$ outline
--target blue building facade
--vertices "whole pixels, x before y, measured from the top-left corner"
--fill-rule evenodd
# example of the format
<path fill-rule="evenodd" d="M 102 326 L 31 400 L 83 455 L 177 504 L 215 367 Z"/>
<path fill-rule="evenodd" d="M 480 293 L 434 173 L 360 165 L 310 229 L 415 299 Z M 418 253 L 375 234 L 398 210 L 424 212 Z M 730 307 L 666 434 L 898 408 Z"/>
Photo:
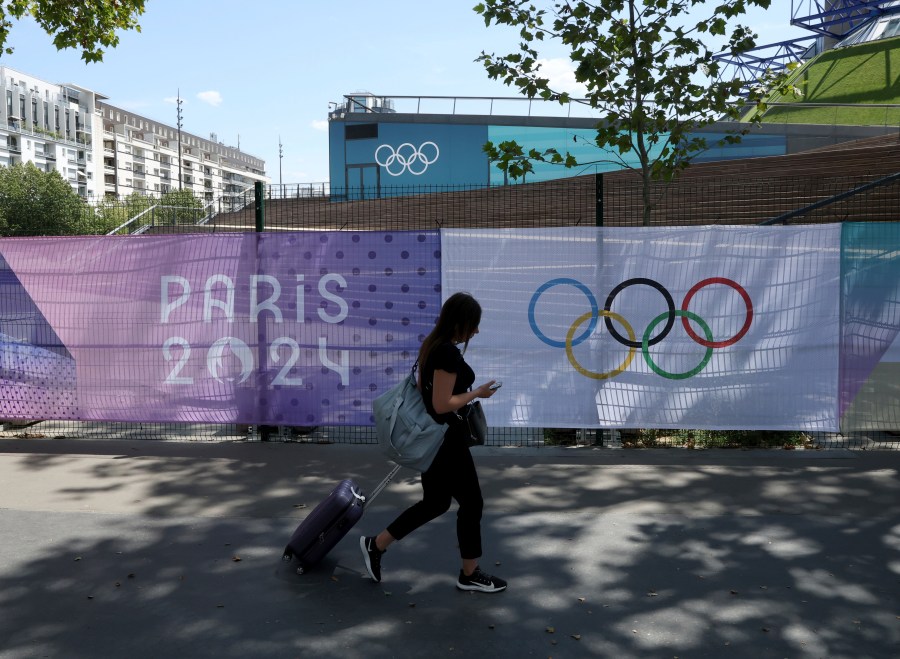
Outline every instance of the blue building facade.
<path fill-rule="evenodd" d="M 409 194 L 413 188 L 455 189 L 501 185 L 524 181 L 508 181 L 503 172 L 490 162 L 483 149 L 485 144 L 515 140 L 525 151 L 555 149 L 562 154 L 571 153 L 581 165 L 572 168 L 537 162 L 524 182 L 529 183 L 617 170 L 638 166 L 636 154 L 625 154 L 625 164 L 613 152 L 598 148 L 594 142 L 596 119 L 446 114 L 428 114 L 394 111 L 391 99 L 368 95 L 346 96 L 347 102 L 336 107 L 329 117 L 329 164 L 330 184 L 333 195 L 389 196 L 400 193 Z M 694 163 L 783 155 L 869 135 L 860 127 L 812 126 L 773 124 L 752 127 L 746 124 L 715 123 L 697 133 L 706 138 L 710 148 L 694 157 Z M 725 136 L 739 128 L 750 130 L 738 144 L 719 143 Z"/>

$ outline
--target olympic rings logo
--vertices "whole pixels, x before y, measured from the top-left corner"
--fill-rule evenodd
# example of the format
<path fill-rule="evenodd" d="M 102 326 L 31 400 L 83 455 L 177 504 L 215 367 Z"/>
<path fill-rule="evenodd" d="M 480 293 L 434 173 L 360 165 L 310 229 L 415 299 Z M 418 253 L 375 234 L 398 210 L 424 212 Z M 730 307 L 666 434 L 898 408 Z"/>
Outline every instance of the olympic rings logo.
<path fill-rule="evenodd" d="M 751 299 L 745 289 L 733 280 L 720 277 L 711 277 L 698 282 L 685 295 L 680 309 L 676 309 L 672 296 L 669 291 L 656 281 L 646 278 L 633 278 L 622 282 L 611 291 L 602 310 L 590 289 L 578 280 L 570 278 L 559 278 L 548 281 L 537 289 L 531 299 L 528 311 L 529 324 L 536 337 L 544 343 L 555 348 L 564 348 L 568 359 L 577 372 L 588 378 L 599 380 L 614 378 L 628 368 L 635 356 L 636 350 L 640 348 L 645 361 L 653 372 L 665 378 L 676 380 L 686 379 L 694 376 L 705 368 L 712 356 L 713 349 L 728 347 L 738 342 L 749 331 L 753 316 L 753 307 Z M 698 290 L 714 284 L 723 284 L 735 290 L 747 306 L 743 326 L 731 337 L 715 340 L 709 325 L 697 314 L 687 309 Z M 568 330 L 564 341 L 549 338 L 538 327 L 535 316 L 536 306 L 540 297 L 551 288 L 561 285 L 573 286 L 585 295 L 590 305 L 590 310 L 576 318 Z M 625 318 L 611 310 L 615 298 L 626 288 L 637 285 L 649 286 L 659 292 L 665 300 L 668 309 L 651 320 L 644 331 L 641 340 L 637 340 L 634 330 Z M 683 372 L 670 372 L 663 369 L 652 358 L 649 348 L 661 342 L 673 328 L 677 317 L 681 317 L 684 330 L 694 342 L 706 348 L 706 352 L 696 367 Z M 612 338 L 629 349 L 627 356 L 619 365 L 607 372 L 594 372 L 583 367 L 576 359 L 573 348 L 588 339 L 594 332 L 601 316 Z M 702 330 L 704 337 L 699 336 L 689 321 L 696 323 Z M 627 339 L 614 327 L 613 321 L 617 322 L 625 331 Z M 664 322 L 663 328 L 654 335 L 654 330 Z M 579 330 L 586 322 L 587 326 L 579 335 Z"/>
<path fill-rule="evenodd" d="M 439 157 L 439 148 L 434 142 L 426 141 L 417 148 L 411 143 L 404 143 L 395 149 L 391 145 L 383 144 L 375 150 L 375 159 L 377 164 L 383 167 L 392 176 L 399 176 L 406 171 L 415 176 L 423 174 L 428 166 L 436 162 Z"/>

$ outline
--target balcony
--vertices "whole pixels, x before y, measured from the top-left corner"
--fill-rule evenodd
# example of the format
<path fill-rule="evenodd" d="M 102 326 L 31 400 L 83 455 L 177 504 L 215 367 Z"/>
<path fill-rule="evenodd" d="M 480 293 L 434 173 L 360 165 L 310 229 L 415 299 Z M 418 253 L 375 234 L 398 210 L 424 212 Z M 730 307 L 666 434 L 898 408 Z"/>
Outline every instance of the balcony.
<path fill-rule="evenodd" d="M 8 117 L 8 129 L 22 135 L 26 135 L 40 139 L 47 140 L 85 147 L 91 145 L 91 139 L 74 139 L 68 134 L 64 136 L 60 133 L 58 128 L 54 131 L 37 127 L 29 128 L 26 124 L 15 117 Z"/>
<path fill-rule="evenodd" d="M 153 143 L 151 139 L 148 139 L 143 136 L 145 135 L 135 136 L 133 134 L 132 139 L 136 141 L 137 141 L 153 146 Z"/>

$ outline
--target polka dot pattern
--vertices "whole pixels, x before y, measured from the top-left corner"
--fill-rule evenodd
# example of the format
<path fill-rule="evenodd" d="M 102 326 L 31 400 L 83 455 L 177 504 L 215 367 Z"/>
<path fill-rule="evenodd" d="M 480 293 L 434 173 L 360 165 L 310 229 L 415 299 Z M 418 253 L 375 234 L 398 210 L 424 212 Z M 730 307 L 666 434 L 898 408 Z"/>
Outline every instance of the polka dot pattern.
<path fill-rule="evenodd" d="M 300 325 L 291 317 L 267 331 L 296 338 L 303 354 L 289 374 L 303 379 L 303 387 L 275 387 L 260 405 L 260 418 L 284 425 L 370 425 L 372 400 L 397 382 L 412 366 L 422 339 L 432 328 L 441 305 L 441 253 L 439 232 L 332 232 L 317 234 L 265 234 L 260 241 L 260 259 L 267 264 L 267 272 L 289 287 L 297 275 L 304 275 L 306 322 Z M 269 366 L 263 378 L 271 381 L 289 357 L 284 347 L 277 363 Z M 323 322 L 322 317 L 339 318 L 342 302 L 347 315 L 337 323 Z M 323 355 L 317 343 L 323 336 L 327 344 Z"/>
<path fill-rule="evenodd" d="M 5 335 L 0 335 L 0 419 L 75 419 L 77 405 L 75 361 L 64 350 L 60 353 L 19 341 Z"/>

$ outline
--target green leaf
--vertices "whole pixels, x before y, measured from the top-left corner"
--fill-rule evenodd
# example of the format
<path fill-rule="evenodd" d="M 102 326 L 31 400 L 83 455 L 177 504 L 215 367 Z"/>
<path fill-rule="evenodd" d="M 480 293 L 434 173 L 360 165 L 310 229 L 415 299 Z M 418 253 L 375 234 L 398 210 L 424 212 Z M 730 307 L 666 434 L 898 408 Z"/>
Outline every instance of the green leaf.
<path fill-rule="evenodd" d="M 144 12 L 145 0 L 82 0 L 75 5 L 69 0 L 11 0 L 0 5 L 0 45 L 6 53 L 12 53 L 12 48 L 5 46 L 11 25 L 6 16 L 21 19 L 29 15 L 49 35 L 53 36 L 53 44 L 60 50 L 73 48 L 82 50 L 82 59 L 89 63 L 103 60 L 104 48 L 115 47 L 119 42 L 118 32 L 128 30 L 141 31 L 137 19 Z"/>
<path fill-rule="evenodd" d="M 576 80 L 588 90 L 587 103 L 604 120 L 598 123 L 594 142 L 600 152 L 598 161 L 636 162 L 645 185 L 651 178 L 670 181 L 707 147 L 703 140 L 689 138 L 689 131 L 727 116 L 738 117 L 737 95 L 742 80 L 720 80 L 722 66 L 710 55 L 722 48 L 703 42 L 712 37 L 726 37 L 730 51 L 737 55 L 755 46 L 755 34 L 736 22 L 749 5 L 767 7 L 771 0 L 717 0 L 714 4 L 696 0 L 548 0 L 543 10 L 520 0 L 486 0 L 473 9 L 485 18 L 486 25 L 504 25 L 518 28 L 523 39 L 518 52 L 504 57 L 479 57 L 489 77 L 503 81 L 527 97 L 571 103 L 569 94 L 557 89 L 549 78 L 541 76 L 537 61 L 547 58 L 535 49 L 544 39 L 567 49 Z M 501 145 L 496 153 L 490 152 L 491 161 L 512 176 L 527 175 L 535 162 L 577 167 L 575 156 L 556 148 L 530 149 Z M 760 82 L 760 90 L 751 102 L 763 104 L 772 93 L 794 94 L 787 80 L 770 75 Z M 744 125 L 723 139 L 739 141 Z M 552 25 L 544 23 L 544 17 L 553 15 Z M 683 22 L 690 11 L 690 24 Z M 705 75 L 696 75 L 705 66 Z"/>

